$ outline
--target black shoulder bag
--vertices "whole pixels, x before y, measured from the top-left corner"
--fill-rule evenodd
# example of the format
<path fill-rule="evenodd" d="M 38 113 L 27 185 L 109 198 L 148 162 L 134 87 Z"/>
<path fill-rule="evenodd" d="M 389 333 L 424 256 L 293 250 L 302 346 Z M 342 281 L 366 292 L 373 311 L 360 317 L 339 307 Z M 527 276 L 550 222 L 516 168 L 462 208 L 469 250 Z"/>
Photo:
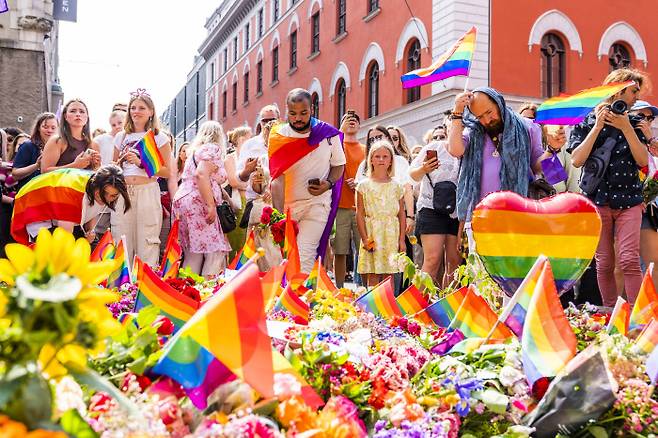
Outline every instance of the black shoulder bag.
<path fill-rule="evenodd" d="M 457 187 L 452 181 L 443 181 L 433 184 L 429 174 L 425 174 L 433 191 L 433 209 L 439 213 L 450 215 L 455 211 L 456 205 L 456 191 Z"/>
<path fill-rule="evenodd" d="M 229 204 L 224 200 L 221 204 L 216 206 L 217 215 L 221 226 L 222 231 L 224 234 L 228 233 L 232 231 L 236 228 L 237 224 L 237 218 L 234 211 Z M 193 152 L 192 156 L 195 167 L 197 167 L 197 163 Z"/>

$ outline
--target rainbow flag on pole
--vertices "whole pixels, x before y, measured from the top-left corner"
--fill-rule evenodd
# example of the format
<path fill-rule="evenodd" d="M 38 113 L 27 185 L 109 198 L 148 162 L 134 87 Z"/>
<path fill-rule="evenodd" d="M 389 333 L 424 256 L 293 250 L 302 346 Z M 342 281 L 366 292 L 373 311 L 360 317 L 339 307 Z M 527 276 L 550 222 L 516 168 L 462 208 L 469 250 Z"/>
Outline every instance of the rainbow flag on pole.
<path fill-rule="evenodd" d="M 421 291 L 412 284 L 411 286 L 396 298 L 396 300 L 400 308 L 405 315 L 413 315 L 427 308 L 429 304 L 423 295 Z"/>
<path fill-rule="evenodd" d="M 535 122 L 541 124 L 564 125 L 575 125 L 581 122 L 599 103 L 634 83 L 633 80 L 621 83 L 613 83 L 583 90 L 573 95 L 562 95 L 548 99 L 538 107 L 536 114 Z"/>
<path fill-rule="evenodd" d="M 139 153 L 142 166 L 149 177 L 151 177 L 158 173 L 165 164 L 162 156 L 156 142 L 154 132 L 150 129 L 141 140 L 134 146 Z"/>
<path fill-rule="evenodd" d="M 323 266 L 321 257 L 317 257 L 315 263 L 304 284 L 307 289 L 316 290 L 324 290 L 332 292 L 336 292 L 338 289 L 329 277 L 326 271 Z"/>
<path fill-rule="evenodd" d="M 607 328 L 607 332 L 610 334 L 614 334 L 618 333 L 626 336 L 629 328 L 630 310 L 630 305 L 626 300 L 621 297 L 618 297 L 616 304 L 610 318 Z"/>
<path fill-rule="evenodd" d="M 648 323 L 653 319 L 658 320 L 658 294 L 655 288 L 652 277 L 653 263 L 651 263 L 646 271 L 639 291 L 630 316 L 630 328 L 635 328 Z"/>
<path fill-rule="evenodd" d="M 118 261 L 116 270 L 109 275 L 107 281 L 107 288 L 118 288 L 127 283 L 131 283 L 131 276 L 126 257 L 125 250 L 124 237 L 122 237 L 117 245 L 114 256 L 114 260 Z"/>
<path fill-rule="evenodd" d="M 90 261 L 95 262 L 106 260 L 113 259 L 115 254 L 115 248 L 113 239 L 110 231 L 108 229 L 98 242 L 91 255 Z"/>
<path fill-rule="evenodd" d="M 283 290 L 282 286 L 282 282 L 285 275 L 286 261 L 283 261 L 280 265 L 273 267 L 268 271 L 265 274 L 261 279 L 261 283 L 265 296 L 271 297 L 266 303 L 266 313 L 270 310 L 274 302 L 274 300 L 280 296 Z"/>
<path fill-rule="evenodd" d="M 501 313 L 499 320 L 508 326 L 517 337 L 521 339 L 528 307 L 532 296 L 535 291 L 544 265 L 548 260 L 545 256 L 541 255 L 536 261 L 526 276 L 517 290 Z"/>
<path fill-rule="evenodd" d="M 475 49 L 477 28 L 473 27 L 463 36 L 445 53 L 435 62 L 429 67 L 418 69 L 402 75 L 401 79 L 403 88 L 411 88 L 441 80 L 458 75 L 468 76 L 469 74 Z"/>
<path fill-rule="evenodd" d="M 238 270 L 252 257 L 256 254 L 257 250 L 255 242 L 254 232 L 252 228 L 249 234 L 242 249 L 237 253 L 227 268 L 233 270 Z"/>
<path fill-rule="evenodd" d="M 651 353 L 655 349 L 658 344 L 658 320 L 652 319 L 644 328 L 640 334 L 635 340 L 635 344 L 638 348 L 646 353 Z"/>
<path fill-rule="evenodd" d="M 566 317 L 558 296 L 551 268 L 550 262 L 545 262 L 535 290 L 530 300 L 523 328 L 523 334 L 521 339 L 523 367 L 531 388 L 539 378 L 556 376 L 576 354 L 577 339 Z"/>
<path fill-rule="evenodd" d="M 300 319 L 303 325 L 308 325 L 310 309 L 309 305 L 301 299 L 295 291 L 294 292 L 290 283 L 289 283 L 283 291 L 274 307 L 273 308 L 287 311 L 299 319 Z M 306 291 L 307 289 L 301 286 L 302 291 Z"/>
<path fill-rule="evenodd" d="M 466 338 L 487 338 L 492 329 L 491 339 L 500 340 L 508 339 L 513 336 L 509 329 L 504 324 L 498 324 L 498 315 L 494 312 L 483 298 L 475 292 L 473 286 L 469 286 L 468 290 L 453 320 L 450 325 L 450 328 L 457 329 L 463 333 Z"/>
<path fill-rule="evenodd" d="M 464 287 L 448 295 L 436 302 L 430 305 L 420 312 L 414 315 L 415 318 L 426 324 L 434 324 L 440 327 L 448 328 L 455 315 L 459 309 L 469 288 Z"/>
<path fill-rule="evenodd" d="M 172 225 L 167 240 L 165 249 L 159 270 L 160 274 L 164 279 L 177 277 L 182 253 L 182 249 L 179 240 L 179 221 L 177 218 Z"/>
<path fill-rule="evenodd" d="M 402 312 L 395 298 L 392 276 L 388 276 L 387 278 L 357 299 L 354 304 L 364 310 L 380 317 L 388 319 L 394 316 L 402 316 Z"/>
<path fill-rule="evenodd" d="M 285 279 L 289 281 L 301 272 L 301 262 L 294 228 L 289 208 L 286 213 L 286 218 L 284 236 L 284 242 L 283 251 L 284 257 L 287 261 Z"/>
<path fill-rule="evenodd" d="M 148 305 L 152 305 L 160 309 L 161 314 L 169 318 L 176 328 L 179 329 L 192 317 L 199 307 L 199 303 L 191 298 L 180 293 L 164 281 L 146 264 L 136 257 L 135 262 L 137 269 L 137 280 L 138 292 L 135 301 L 135 306 L 134 311 L 137 312 Z"/>

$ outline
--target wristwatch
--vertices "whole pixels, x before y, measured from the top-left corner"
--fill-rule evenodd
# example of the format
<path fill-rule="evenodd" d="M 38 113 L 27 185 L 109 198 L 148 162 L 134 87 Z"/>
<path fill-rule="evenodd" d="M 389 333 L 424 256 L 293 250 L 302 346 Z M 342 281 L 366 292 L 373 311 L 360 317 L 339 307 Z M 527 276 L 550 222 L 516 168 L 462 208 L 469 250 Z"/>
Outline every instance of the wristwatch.
<path fill-rule="evenodd" d="M 332 189 L 334 187 L 335 183 L 329 179 L 326 179 L 326 180 L 330 185 L 330 189 Z"/>

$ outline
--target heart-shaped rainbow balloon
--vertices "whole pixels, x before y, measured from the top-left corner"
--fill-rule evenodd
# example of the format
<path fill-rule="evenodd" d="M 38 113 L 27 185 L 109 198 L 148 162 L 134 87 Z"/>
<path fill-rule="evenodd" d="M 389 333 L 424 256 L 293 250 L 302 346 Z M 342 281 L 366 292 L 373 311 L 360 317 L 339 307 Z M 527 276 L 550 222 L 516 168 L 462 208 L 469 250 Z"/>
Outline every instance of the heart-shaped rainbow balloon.
<path fill-rule="evenodd" d="M 570 289 L 581 276 L 590 263 L 598 245 L 601 227 L 601 220 L 593 203 L 581 194 L 565 193 L 537 201 L 525 198 L 513 192 L 496 192 L 485 197 L 477 206 L 473 213 L 472 226 L 476 249 L 488 273 L 508 295 L 512 295 L 530 270 L 538 256 L 542 254 L 549 258 L 559 294 Z"/>

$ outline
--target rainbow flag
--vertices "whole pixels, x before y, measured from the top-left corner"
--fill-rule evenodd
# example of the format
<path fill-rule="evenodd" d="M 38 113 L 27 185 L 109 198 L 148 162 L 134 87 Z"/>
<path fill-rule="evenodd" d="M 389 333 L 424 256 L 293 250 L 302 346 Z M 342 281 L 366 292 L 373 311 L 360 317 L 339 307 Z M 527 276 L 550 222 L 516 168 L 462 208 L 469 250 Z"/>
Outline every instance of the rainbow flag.
<path fill-rule="evenodd" d="M 126 258 L 123 236 L 116 247 L 114 258 L 118 263 L 117 265 L 117 269 L 108 276 L 107 283 L 107 288 L 118 288 L 127 283 L 131 283 L 131 276 Z"/>
<path fill-rule="evenodd" d="M 453 329 L 460 330 L 466 338 L 487 338 L 491 332 L 490 339 L 503 340 L 514 336 L 504 324 L 498 324 L 498 315 L 491 309 L 486 300 L 477 294 L 471 284 L 468 289 L 466 294 L 449 327 Z"/>
<path fill-rule="evenodd" d="M 644 328 L 640 334 L 636 339 L 634 344 L 641 350 L 647 353 L 651 353 L 655 349 L 658 344 L 658 320 L 652 319 Z"/>
<path fill-rule="evenodd" d="M 315 263 L 304 284 L 307 289 L 316 290 L 324 290 L 332 292 L 338 291 L 338 289 L 329 277 L 327 273 L 322 264 L 322 257 L 317 257 Z"/>
<path fill-rule="evenodd" d="M 176 328 L 179 329 L 193 316 L 200 306 L 198 302 L 180 293 L 161 279 L 147 264 L 136 258 L 138 292 L 135 301 L 135 306 L 134 311 L 137 312 L 148 305 L 152 305 L 160 309 L 161 314 L 169 318 Z"/>
<path fill-rule="evenodd" d="M 161 276 L 166 279 L 169 278 L 173 278 L 177 277 L 182 255 L 182 249 L 179 240 L 179 221 L 177 218 L 172 225 L 168 236 L 164 253 L 159 270 Z"/>
<path fill-rule="evenodd" d="M 539 378 L 556 376 L 566 365 L 576 354 L 577 339 L 567 319 L 559 299 L 555 285 L 550 262 L 544 263 L 544 265 L 528 307 L 521 341 L 523 367 L 531 388 Z"/>
<path fill-rule="evenodd" d="M 290 209 L 287 209 L 284 236 L 285 236 L 283 250 L 284 257 L 287 261 L 285 278 L 287 279 L 286 281 L 291 279 L 301 272 L 301 264 L 294 227 L 291 218 Z"/>
<path fill-rule="evenodd" d="M 155 133 L 150 129 L 141 140 L 134 146 L 139 153 L 142 166 L 149 177 L 151 177 L 158 173 L 165 164 L 155 139 Z"/>
<path fill-rule="evenodd" d="M 95 262 L 106 260 L 114 258 L 115 250 L 114 241 L 112 237 L 111 233 L 108 229 L 98 242 L 91 255 L 90 261 Z"/>
<path fill-rule="evenodd" d="M 300 298 L 296 292 L 292 290 L 290 282 L 283 291 L 274 307 L 276 309 L 288 311 L 288 312 L 302 320 L 304 325 L 308 325 L 310 309 L 309 305 Z M 302 286 L 302 291 L 308 290 Z"/>
<path fill-rule="evenodd" d="M 545 256 L 541 255 L 530 270 L 517 290 L 501 313 L 499 321 L 507 325 L 516 336 L 520 339 L 522 338 L 523 327 L 531 298 L 536 289 L 540 275 L 547 260 Z"/>
<path fill-rule="evenodd" d="M 635 328 L 648 323 L 654 318 L 658 320 L 658 294 L 655 288 L 652 277 L 653 263 L 651 263 L 646 271 L 639 291 L 630 316 L 630 328 Z"/>
<path fill-rule="evenodd" d="M 616 304 L 610 318 L 607 328 L 607 332 L 610 334 L 614 334 L 618 333 L 626 336 L 629 328 L 630 310 L 630 305 L 626 300 L 621 297 L 618 297 Z"/>
<path fill-rule="evenodd" d="M 472 227 L 478 253 L 488 273 L 498 273 L 492 276 L 499 285 L 511 293 L 519 288 L 539 256 L 544 255 L 548 258 L 554 271 L 557 290 L 564 291 L 570 289 L 586 270 L 598 245 L 601 226 L 600 218 L 593 203 L 580 194 L 572 193 L 561 194 L 561 203 L 544 202 L 541 210 L 521 196 L 508 192 L 496 192 L 487 196 L 478 204 L 473 213 Z M 546 218 L 550 218 L 551 229 L 546 228 Z"/>
<path fill-rule="evenodd" d="M 423 295 L 421 291 L 412 284 L 411 286 L 396 298 L 397 303 L 402 311 L 404 315 L 413 315 L 425 309 L 429 304 Z"/>
<path fill-rule="evenodd" d="M 428 325 L 433 324 L 445 328 L 449 327 L 455 315 L 459 309 L 469 288 L 463 287 L 430 305 L 413 317 Z"/>
<path fill-rule="evenodd" d="M 8 11 L 9 9 L 8 5 L 7 0 L 0 0 L 0 13 L 3 13 Z"/>
<path fill-rule="evenodd" d="M 242 249 L 236 254 L 234 258 L 229 265 L 228 269 L 234 270 L 238 270 L 247 263 L 249 259 L 255 255 L 257 251 L 253 228 L 249 234 Z"/>
<path fill-rule="evenodd" d="M 253 264 L 246 267 L 222 288 L 222 293 L 214 295 L 167 344 L 160 359 L 153 369 L 153 373 L 169 376 L 181 384 L 196 407 L 203 410 L 207 405 L 207 397 L 221 384 L 237 377 L 250 385 L 264 397 L 273 397 L 274 373 L 291 374 L 301 383 L 304 401 L 315 409 L 324 403 L 281 354 L 272 349 L 271 340 L 267 332 L 264 305 L 271 298 L 262 290 L 257 267 Z"/>
<path fill-rule="evenodd" d="M 11 234 L 17 242 L 26 245 L 30 242 L 26 227 L 30 223 L 55 220 L 80 224 L 82 220 L 82 207 L 84 200 L 86 186 L 93 172 L 77 169 L 65 168 L 52 171 L 36 176 L 23 186 L 16 195 L 14 199 L 14 206 L 10 228 Z"/>
<path fill-rule="evenodd" d="M 401 79 L 403 88 L 410 88 L 430 83 L 459 75 L 468 76 L 472 62 L 476 41 L 476 28 L 473 27 L 464 35 L 445 53 L 435 62 L 429 67 L 418 69 L 402 75 Z"/>
<path fill-rule="evenodd" d="M 266 303 L 266 313 L 271 309 L 275 299 L 279 297 L 283 291 L 282 282 L 285 275 L 286 261 L 283 261 L 280 265 L 273 267 L 268 271 L 265 274 L 261 279 L 261 283 L 265 296 L 273 297 L 268 301 Z"/>
<path fill-rule="evenodd" d="M 394 316 L 402 316 L 402 312 L 395 299 L 392 276 L 388 276 L 387 278 L 357 299 L 354 304 L 365 311 L 375 314 L 377 316 L 388 319 Z"/>
<path fill-rule="evenodd" d="M 124 326 L 128 326 L 126 325 L 133 324 L 136 328 L 140 328 L 139 327 L 137 323 L 137 313 L 131 312 L 125 312 L 127 313 L 122 313 L 118 315 L 117 320 Z"/>
<path fill-rule="evenodd" d="M 573 95 L 562 95 L 548 99 L 537 108 L 535 122 L 541 124 L 564 125 L 575 125 L 579 123 L 601 102 L 616 93 L 633 84 L 633 80 L 621 83 L 612 83 L 583 90 Z"/>

